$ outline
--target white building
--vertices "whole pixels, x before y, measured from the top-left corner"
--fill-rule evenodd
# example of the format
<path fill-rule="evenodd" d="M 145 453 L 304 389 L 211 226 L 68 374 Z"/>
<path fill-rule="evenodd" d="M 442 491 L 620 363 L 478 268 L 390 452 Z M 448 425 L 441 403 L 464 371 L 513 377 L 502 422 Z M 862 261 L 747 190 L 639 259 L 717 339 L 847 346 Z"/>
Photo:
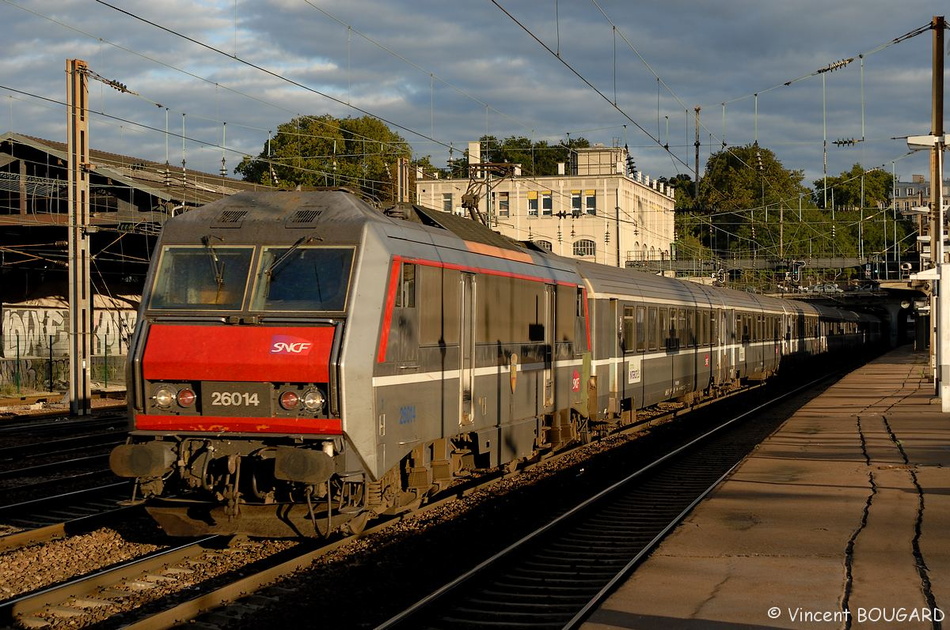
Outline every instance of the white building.
<path fill-rule="evenodd" d="M 674 238 L 674 190 L 638 172 L 634 177 L 627 174 L 627 152 L 624 148 L 599 146 L 576 150 L 575 172 L 549 176 L 522 176 L 516 164 L 507 169 L 479 168 L 480 160 L 477 142 L 469 144 L 469 163 L 475 179 L 421 179 L 416 182 L 417 202 L 421 205 L 463 215 L 469 214 L 463 206 L 463 197 L 470 189 L 478 195 L 478 211 L 488 219 L 492 228 L 513 239 L 534 242 L 558 254 L 615 266 L 624 266 L 631 261 L 669 259 Z M 509 174 L 500 178 L 497 170 L 507 170 Z"/>

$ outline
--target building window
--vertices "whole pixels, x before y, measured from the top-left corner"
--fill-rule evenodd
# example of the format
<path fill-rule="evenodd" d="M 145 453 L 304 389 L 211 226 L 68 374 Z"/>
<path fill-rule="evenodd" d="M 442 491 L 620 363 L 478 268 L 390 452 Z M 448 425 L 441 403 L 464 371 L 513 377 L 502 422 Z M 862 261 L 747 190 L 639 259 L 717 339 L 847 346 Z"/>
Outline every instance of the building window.
<path fill-rule="evenodd" d="M 497 213 L 499 217 L 510 217 L 509 202 L 509 192 L 498 192 L 495 199 L 496 203 Z"/>
<path fill-rule="evenodd" d="M 596 215 L 597 211 L 596 196 L 596 192 L 593 190 L 587 190 L 584 195 L 585 207 L 585 212 L 589 215 Z"/>
<path fill-rule="evenodd" d="M 528 202 L 528 216 L 538 216 L 538 192 L 529 191 L 527 194 Z"/>
<path fill-rule="evenodd" d="M 537 240 L 534 241 L 537 246 L 548 251 L 553 251 L 553 247 L 551 242 L 546 240 Z"/>
<path fill-rule="evenodd" d="M 541 208 L 543 216 L 551 216 L 553 209 L 553 196 L 551 192 L 546 192 L 541 194 L 541 201 L 542 203 Z"/>
<path fill-rule="evenodd" d="M 445 212 L 453 212 L 454 208 L 453 201 L 453 193 L 442 193 L 442 210 Z"/>
<path fill-rule="evenodd" d="M 571 190 L 571 208 L 573 216 L 578 217 L 581 215 L 581 203 L 582 199 L 580 190 Z"/>
<path fill-rule="evenodd" d="M 593 240 L 585 239 L 577 240 L 573 245 L 573 256 L 582 257 L 594 256 L 596 253 L 596 245 Z"/>

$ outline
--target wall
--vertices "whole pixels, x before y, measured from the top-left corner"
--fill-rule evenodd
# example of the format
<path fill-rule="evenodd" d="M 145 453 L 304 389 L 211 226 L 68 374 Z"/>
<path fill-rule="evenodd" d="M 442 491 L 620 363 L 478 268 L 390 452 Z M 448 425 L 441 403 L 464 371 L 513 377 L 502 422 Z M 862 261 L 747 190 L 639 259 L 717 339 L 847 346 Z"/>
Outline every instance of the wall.
<path fill-rule="evenodd" d="M 53 390 L 66 389 L 69 376 L 69 311 L 65 308 L 20 307 L 0 305 L 0 389 L 4 393 L 18 393 L 22 390 L 48 390 L 52 381 Z M 93 309 L 92 363 L 90 374 L 92 382 L 112 385 L 124 382 L 125 358 L 137 315 L 134 310 L 116 309 Z"/>

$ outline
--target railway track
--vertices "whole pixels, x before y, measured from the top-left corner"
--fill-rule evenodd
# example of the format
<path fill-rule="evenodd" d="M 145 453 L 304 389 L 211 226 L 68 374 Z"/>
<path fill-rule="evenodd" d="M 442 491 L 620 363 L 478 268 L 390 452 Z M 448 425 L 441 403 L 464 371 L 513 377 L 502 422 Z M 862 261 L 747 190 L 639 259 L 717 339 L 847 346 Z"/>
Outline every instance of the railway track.
<path fill-rule="evenodd" d="M 105 501 L 89 507 L 95 509 L 86 513 L 79 509 L 72 512 L 60 512 L 58 519 L 41 526 L 35 519 L 30 527 L 14 529 L 8 533 L 0 535 L 0 553 L 5 552 L 32 545 L 45 543 L 79 533 L 87 532 L 102 526 L 113 525 L 116 517 L 123 513 L 139 511 L 139 506 L 124 506 Z"/>
<path fill-rule="evenodd" d="M 0 399 L 0 433 L 39 422 L 52 421 L 60 423 L 81 423 L 90 421 L 90 415 L 78 418 L 69 416 L 69 410 L 60 404 L 56 404 L 51 407 L 38 407 L 37 403 L 43 404 L 47 403 L 47 397 L 34 396 L 17 399 Z M 94 406 L 90 411 L 92 419 L 120 413 L 126 408 L 125 397 L 125 391 L 98 395 L 94 397 Z"/>
<path fill-rule="evenodd" d="M 123 430 L 127 428 L 126 414 L 114 409 L 101 412 L 93 418 L 71 418 L 61 413 L 53 414 L 46 416 L 22 416 L 14 420 L 5 421 L 0 424 L 0 438 L 7 440 L 18 438 L 43 438 L 61 435 L 72 436 L 91 432 L 113 430 Z"/>
<path fill-rule="evenodd" d="M 0 436 L 0 494 L 0 532 L 49 526 L 68 520 L 113 509 L 118 500 L 128 498 L 131 492 L 129 483 L 118 484 L 108 465 L 109 450 L 125 440 L 124 419 L 121 415 L 109 415 L 90 420 L 29 420 L 14 426 L 4 426 L 9 430 Z"/>
<path fill-rule="evenodd" d="M 38 441 L 10 446 L 0 447 L 0 463 L 22 461 L 28 458 L 47 457 L 77 453 L 86 453 L 95 449 L 105 450 L 125 442 L 125 431 L 112 430 L 107 432 Z"/>
<path fill-rule="evenodd" d="M 108 627 L 149 628 L 168 627 L 193 619 L 229 620 L 229 627 L 258 627 L 263 623 L 273 624 L 287 613 L 288 606 L 279 602 L 297 584 L 287 582 L 288 576 L 305 568 L 332 576 L 364 567 L 376 582 L 397 582 L 405 591 L 391 596 L 392 602 L 385 602 L 387 586 L 369 586 L 370 596 L 328 576 L 334 587 L 319 595 L 307 595 L 307 587 L 293 594 L 294 608 L 304 601 L 325 602 L 328 596 L 338 599 L 334 609 L 349 610 L 354 602 L 367 602 L 354 618 L 327 616 L 324 606 L 324 618 L 331 626 L 352 623 L 365 627 L 383 623 L 382 627 L 465 627 L 457 619 L 474 619 L 472 611 L 499 610 L 500 617 L 481 617 L 468 628 L 497 623 L 515 628 L 521 619 L 539 619 L 538 601 L 546 611 L 552 602 L 568 599 L 554 591 L 540 595 L 531 586 L 541 582 L 568 584 L 574 592 L 583 581 L 585 595 L 608 590 L 612 579 L 620 579 L 664 532 L 675 525 L 676 519 L 667 514 L 657 517 L 656 505 L 671 504 L 671 496 L 683 494 L 684 478 L 697 480 L 686 507 L 667 509 L 681 515 L 719 480 L 725 470 L 741 459 L 745 451 L 731 454 L 732 464 L 712 466 L 712 481 L 699 481 L 698 464 L 686 462 L 662 474 L 660 469 L 672 465 L 672 455 L 633 474 L 627 484 L 642 484 L 632 499 L 611 499 L 605 492 L 584 508 L 555 507 L 562 516 L 507 544 L 504 555 L 494 551 L 471 563 L 487 571 L 507 567 L 509 573 L 445 575 L 446 589 L 402 579 L 404 575 L 415 575 L 419 557 L 408 557 L 406 567 L 390 567 L 384 553 L 412 540 L 421 547 L 429 546 L 429 534 L 413 531 L 416 525 L 397 526 L 404 522 L 425 521 L 428 511 L 452 510 L 453 499 L 471 493 L 496 494 L 490 489 L 456 490 L 456 494 L 404 519 L 394 519 L 370 529 L 359 539 L 350 538 L 317 548 L 293 545 L 230 571 L 229 575 L 199 580 L 194 576 L 234 553 L 218 539 L 222 553 L 209 551 L 193 565 L 160 569 L 143 564 L 127 569 L 139 577 L 117 574 L 116 579 L 97 574 L 94 590 L 62 591 L 44 600 L 20 600 L 0 616 L 39 626 L 69 617 L 71 625 L 79 627 L 103 622 L 103 615 L 110 616 Z M 451 542 L 440 547 L 434 542 L 431 553 L 440 558 L 421 562 L 458 566 L 446 561 L 459 547 L 460 538 L 450 533 Z M 579 615 L 585 604 L 575 601 L 559 608 L 555 619 L 544 619 L 541 627 L 562 627 L 563 618 L 572 610 Z M 148 592 L 147 604 L 128 606 L 136 588 Z M 591 560 L 591 549 L 610 550 L 612 558 Z M 478 595 L 453 601 L 460 586 L 465 593 Z M 566 569 L 555 562 L 561 557 L 573 558 Z M 649 523 L 634 517 L 650 512 L 654 514 Z M 601 506 L 599 516 L 588 515 L 594 503 Z M 584 479 L 584 462 L 573 475 Z M 575 495 L 591 495 L 588 488 L 578 488 Z M 376 548 L 366 556 L 360 548 L 367 545 Z M 316 613 L 301 611 L 297 622 Z M 116 595 L 118 602 L 99 596 L 103 593 Z M 696 455 L 706 467 L 709 455 Z M 275 589 L 265 588 L 278 582 L 288 585 Z M 761 433 L 751 441 L 752 446 L 765 437 Z M 422 597 L 423 607 L 409 606 Z M 253 601 L 239 599 L 253 592 Z M 392 603 L 402 602 L 404 613 Z M 632 523 L 633 530 L 618 529 Z M 665 474 L 674 481 L 661 482 Z M 619 492 L 619 481 L 610 486 Z M 507 526 L 504 515 L 495 515 Z M 214 608 L 229 603 L 227 609 Z"/>
<path fill-rule="evenodd" d="M 131 496 L 132 483 L 126 480 L 118 481 L 113 479 L 101 484 L 87 488 L 6 504 L 0 504 L 0 523 L 12 533 L 17 533 L 21 530 L 32 530 L 52 526 L 60 526 L 68 521 L 117 510 L 120 501 Z M 0 538 L 0 548 L 3 548 L 3 538 Z"/>
<path fill-rule="evenodd" d="M 773 401 L 732 418 L 625 477 L 503 549 L 378 625 L 377 630 L 412 628 L 574 628 L 683 518 L 737 466 L 748 452 L 785 419 L 781 415 L 768 425 L 757 422 L 751 431 L 740 422 L 777 402 Z M 783 399 L 817 385 L 817 380 L 785 395 Z"/>
<path fill-rule="evenodd" d="M 0 481 L 25 479 L 40 476 L 56 475 L 95 465 L 96 469 L 91 472 L 108 472 L 108 453 L 101 454 L 81 456 L 70 459 L 37 464 L 25 467 L 5 470 L 0 471 Z M 52 482 L 60 482 L 59 478 L 40 482 L 44 484 Z"/>
<path fill-rule="evenodd" d="M 210 536 L 199 539 L 190 540 L 139 558 L 134 559 L 33 592 L 0 602 L 0 623 L 32 627 L 41 627 L 54 624 L 55 620 L 67 617 L 74 618 L 84 615 L 102 619 L 102 614 L 111 615 L 113 609 L 120 607 L 120 600 L 166 581 L 173 581 L 193 572 L 184 566 L 209 549 L 209 543 L 221 540 L 219 536 Z"/>
<path fill-rule="evenodd" d="M 643 487 L 640 506 L 618 503 L 620 516 L 605 515 L 596 525 L 578 525 L 593 506 L 578 507 L 550 500 L 551 492 L 583 497 L 599 494 L 598 503 L 611 502 L 602 489 L 622 485 L 614 473 L 611 482 L 604 485 L 602 476 L 592 483 L 602 485 L 595 493 L 588 477 L 599 477 L 598 469 L 619 465 L 632 484 L 660 477 L 660 470 L 681 457 L 673 454 L 631 475 L 630 458 L 657 452 L 659 443 L 668 446 L 666 435 L 655 441 L 639 438 L 621 442 L 588 459 L 564 455 L 569 466 L 542 473 L 519 488 L 522 479 L 534 475 L 534 469 L 493 480 L 490 486 L 471 489 L 459 494 L 474 501 L 454 501 L 450 498 L 405 518 L 367 531 L 361 538 L 342 541 L 343 549 L 339 554 L 324 551 L 303 562 L 289 563 L 270 575 L 252 574 L 214 594 L 199 595 L 197 600 L 132 628 L 166 627 L 195 618 L 196 623 L 233 628 L 255 628 L 265 625 L 301 624 L 318 618 L 329 627 L 371 627 L 391 621 L 394 627 L 518 627 L 517 616 L 481 617 L 465 626 L 450 615 L 444 624 L 440 617 L 418 617 L 411 604 L 421 600 L 427 603 L 446 602 L 455 588 L 471 593 L 484 578 L 474 574 L 459 577 L 459 567 L 501 566 L 508 562 L 499 549 L 527 558 L 529 542 L 522 549 L 519 540 L 536 540 L 543 553 L 527 570 L 525 582 L 566 580 L 571 591 L 581 579 L 604 586 L 611 578 L 582 576 L 577 569 L 599 572 L 604 559 L 588 560 L 591 548 L 598 547 L 623 554 L 609 563 L 630 563 L 630 544 L 618 545 L 618 539 L 632 538 L 645 551 L 663 529 L 675 526 L 676 519 L 655 509 L 676 494 L 682 495 L 683 479 L 697 478 L 688 505 L 717 484 L 724 473 L 719 469 L 712 480 L 699 481 L 696 462 L 679 463 L 670 487 Z M 733 450 L 727 471 L 799 406 L 800 400 L 764 422 L 757 418 L 753 434 L 737 452 L 731 437 L 725 450 Z M 477 611 L 518 609 L 519 603 L 485 598 L 464 603 Z M 560 579 L 555 572 L 542 577 L 540 571 L 571 549 L 573 564 Z M 538 618 L 538 593 L 524 590 L 524 618 Z M 700 427 L 711 427 L 710 417 L 727 412 L 718 408 L 683 431 L 693 443 Z M 559 528 L 573 528 L 566 538 L 570 543 L 557 543 L 553 537 Z M 633 521 L 636 532 L 614 531 L 618 521 Z M 744 399 L 735 402 L 736 416 L 751 414 Z M 502 582 L 501 592 L 506 597 L 518 591 L 515 584 Z M 600 544 L 591 537 L 596 530 L 606 533 Z M 651 519 L 632 519 L 652 511 Z M 279 588 L 266 587 L 279 579 Z M 473 617 L 463 610 L 461 619 Z M 699 448 L 699 441 L 685 450 Z M 553 462 L 539 463 L 538 470 Z M 681 507 L 675 516 L 689 511 Z M 696 455 L 702 463 L 707 455 Z M 772 395 L 763 390 L 762 399 Z"/>

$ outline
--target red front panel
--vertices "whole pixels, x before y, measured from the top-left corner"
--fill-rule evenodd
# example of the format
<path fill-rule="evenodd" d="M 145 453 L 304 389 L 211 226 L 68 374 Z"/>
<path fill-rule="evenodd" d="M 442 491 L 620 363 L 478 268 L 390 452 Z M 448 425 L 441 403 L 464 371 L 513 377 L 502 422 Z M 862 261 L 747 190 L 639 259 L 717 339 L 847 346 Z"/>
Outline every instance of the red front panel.
<path fill-rule="evenodd" d="M 150 380 L 203 381 L 292 382 L 327 382 L 329 378 L 329 361 L 334 332 L 331 326 L 315 327 L 204 326 L 156 324 L 150 327 L 142 365 L 144 379 Z"/>
<path fill-rule="evenodd" d="M 142 363 L 143 378 L 150 381 L 198 382 L 205 386 L 215 382 L 227 388 L 227 383 L 327 383 L 329 379 L 329 363 L 335 328 L 331 326 L 311 327 L 211 326 L 156 324 L 150 327 Z M 135 425 L 138 430 L 206 432 L 217 433 L 342 434 L 342 421 L 338 418 L 270 417 L 271 400 L 262 396 L 258 399 L 262 405 L 257 414 L 231 415 L 210 413 L 202 415 L 150 413 L 136 415 Z"/>
<path fill-rule="evenodd" d="M 294 434 L 342 434 L 342 423 L 340 419 L 299 419 L 277 418 L 217 417 L 163 415 L 136 415 L 136 428 L 140 430 L 157 431 L 173 431 L 223 433 L 263 433 Z"/>

